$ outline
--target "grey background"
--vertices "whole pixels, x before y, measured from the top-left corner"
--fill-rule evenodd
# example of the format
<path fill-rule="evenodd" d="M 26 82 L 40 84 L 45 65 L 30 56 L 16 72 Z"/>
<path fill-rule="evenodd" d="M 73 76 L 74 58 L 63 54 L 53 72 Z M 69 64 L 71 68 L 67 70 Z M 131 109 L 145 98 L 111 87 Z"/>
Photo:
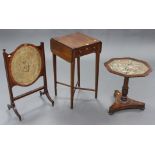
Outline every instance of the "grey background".
<path fill-rule="evenodd" d="M 121 57 L 128 56 L 145 60 L 151 65 L 154 71 L 155 65 L 154 60 L 155 58 L 155 30 L 0 30 L 0 49 L 6 48 L 8 52 L 14 50 L 19 45 L 23 43 L 29 43 L 38 44 L 42 41 L 45 42 L 45 49 L 47 69 L 48 87 L 50 94 L 55 101 L 55 105 L 53 108 L 45 96 L 40 98 L 38 93 L 35 94 L 17 101 L 16 106 L 23 119 L 20 123 L 15 114 L 7 109 L 6 105 L 10 103 L 2 53 L 2 49 L 0 55 L 0 124 L 74 124 L 139 124 L 155 124 L 155 95 L 154 91 L 155 85 L 155 73 L 153 72 L 148 76 L 144 78 L 135 78 L 130 80 L 129 87 L 129 97 L 146 103 L 146 108 L 144 111 L 136 110 L 129 110 L 118 112 L 111 116 L 108 113 L 108 108 L 114 102 L 113 93 L 115 89 L 121 89 L 123 82 L 123 78 L 108 72 L 104 67 L 104 62 L 113 57 Z M 52 56 L 50 50 L 49 40 L 52 37 L 68 34 L 78 31 L 97 38 L 103 42 L 103 46 L 100 63 L 99 89 L 98 100 L 94 100 L 94 93 L 85 91 L 77 91 L 75 94 L 74 105 L 74 109 L 70 111 L 70 92 L 68 88 L 62 86 L 58 86 L 58 96 L 54 98 L 53 77 Z M 94 84 L 95 58 L 93 53 L 92 55 L 88 55 L 81 58 L 81 85 L 84 87 L 90 87 L 94 88 Z M 70 82 L 70 68 L 69 64 L 61 59 L 58 59 L 58 80 L 68 83 Z M 15 95 L 32 89 L 42 84 L 42 79 L 39 79 L 34 85 L 27 88 L 16 87 L 14 90 Z"/>

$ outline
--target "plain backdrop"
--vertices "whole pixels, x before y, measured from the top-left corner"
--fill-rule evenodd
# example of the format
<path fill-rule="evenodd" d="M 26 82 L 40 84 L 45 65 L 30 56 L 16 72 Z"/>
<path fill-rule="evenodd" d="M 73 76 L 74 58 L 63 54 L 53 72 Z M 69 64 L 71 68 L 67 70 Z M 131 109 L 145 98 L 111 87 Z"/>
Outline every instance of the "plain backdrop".
<path fill-rule="evenodd" d="M 56 103 L 55 108 L 50 109 L 49 102 L 44 98 L 47 103 L 47 107 L 44 101 L 41 102 L 38 94 L 24 99 L 18 101 L 17 107 L 23 117 L 23 121 L 19 122 L 13 113 L 7 111 L 6 104 L 10 101 L 4 96 L 8 96 L 7 87 L 4 76 L 4 69 L 0 74 L 0 95 L 5 97 L 0 97 L 0 112 L 1 124 L 20 124 L 20 126 L 12 125 L 1 125 L 0 130 L 0 150 L 1 154 L 21 154 L 25 155 L 30 154 L 46 155 L 57 154 L 66 154 L 71 155 L 88 154 L 92 155 L 96 154 L 101 155 L 106 154 L 111 155 L 115 154 L 124 155 L 139 154 L 143 155 L 150 154 L 154 154 L 155 125 L 148 125 L 124 125 L 93 125 L 89 126 L 85 125 L 52 125 L 48 126 L 42 125 L 21 125 L 26 124 L 51 124 L 44 121 L 44 123 L 40 121 L 43 117 L 47 119 L 56 120 L 60 124 L 59 120 L 64 122 L 65 119 L 70 121 L 73 116 L 74 124 L 78 122 L 75 118 L 79 117 L 79 113 L 75 116 L 69 114 L 69 92 L 68 88 L 62 92 L 62 87 L 59 88 L 59 103 L 61 94 L 68 99 L 68 103 L 62 102 L 66 105 Z M 137 30 L 104 30 L 104 35 L 99 31 L 97 36 L 101 36 L 104 41 L 104 48 L 102 54 L 105 61 L 110 58 L 122 53 L 131 54 L 136 57 L 141 57 L 149 62 L 154 70 L 154 40 L 154 34 L 152 30 L 138 30 L 140 29 L 155 29 L 155 23 L 154 17 L 155 11 L 155 2 L 151 0 L 144 1 L 140 0 L 104 0 L 86 1 L 80 0 L 76 1 L 70 0 L 46 0 L 42 1 L 28 0 L 16 0 L 12 1 L 8 0 L 0 0 L 0 28 L 3 29 L 137 29 Z M 145 101 L 147 105 L 146 110 L 141 113 L 137 111 L 117 113 L 114 117 L 109 117 L 107 111 L 113 100 L 113 89 L 121 89 L 122 83 L 122 79 L 107 72 L 103 67 L 99 83 L 104 82 L 104 85 L 100 86 L 103 89 L 99 91 L 99 99 L 104 107 L 104 114 L 102 111 L 101 121 L 108 124 L 154 124 L 154 71 L 151 74 L 146 78 L 136 79 L 130 80 L 130 90 L 129 95 L 138 100 Z M 31 41 L 29 36 L 26 40 L 26 35 L 31 36 L 32 42 L 42 41 L 44 35 L 39 33 L 39 30 L 23 33 L 17 30 L 18 37 L 21 36 L 19 40 L 9 32 L 6 41 L 0 42 L 0 48 L 10 48 L 7 50 L 12 50 L 22 42 Z M 48 79 L 50 92 L 54 99 L 53 90 L 52 71 L 52 59 L 50 57 L 49 65 Z M 51 30 L 47 34 L 50 39 L 54 32 L 59 35 L 58 33 L 63 33 L 67 34 L 75 30 L 66 30 L 66 32 L 62 30 Z M 126 36 L 119 41 L 117 38 L 121 31 Z M 113 42 L 107 41 L 107 32 L 110 33 L 110 39 L 117 44 L 110 45 Z M 76 104 L 80 112 L 83 114 L 81 104 Z M 85 116 L 88 116 L 90 121 L 93 122 L 91 115 L 86 112 Z M 65 63 L 60 60 L 59 62 L 61 67 L 65 68 Z M 46 107 L 49 111 L 51 117 L 46 116 L 49 113 L 41 108 Z M 80 30 L 91 33 L 95 36 L 96 31 Z M 63 116 L 58 113 L 59 104 Z M 35 31 L 39 34 L 33 39 Z M 89 111 L 91 106 L 84 108 Z M 3 61 L 0 61 L 2 68 L 3 70 Z M 65 81 L 69 80 L 69 76 L 63 80 Z M 57 107 L 57 117 L 54 112 Z M 90 94 L 86 92 L 86 99 Z M 96 115 L 95 108 L 91 107 Z M 49 49 L 49 44 L 47 41 L 46 45 Z M 94 62 L 94 58 L 92 54 L 92 63 Z M 112 31 L 117 34 L 112 36 Z M 46 50 L 46 55 L 51 52 Z M 15 92 L 20 92 L 17 87 Z M 91 94 L 92 99 L 94 99 L 94 94 Z M 131 33 L 135 37 L 129 37 Z M 104 90 L 104 99 L 101 99 L 103 94 Z M 39 102 L 43 107 L 39 108 Z M 80 120 L 84 124 L 86 120 Z M 108 101 L 104 100 L 107 95 Z M 110 78 L 108 83 L 106 83 L 108 80 L 107 76 Z M 44 38 L 49 42 L 48 37 Z M 85 64 L 89 65 L 90 61 Z M 69 118 L 66 119 L 67 113 Z M 70 68 L 67 64 L 66 68 Z M 38 102 L 34 101 L 38 98 Z M 39 112 L 43 111 L 43 115 Z M 84 72 L 83 76 L 87 74 Z M 25 39 L 21 39 L 25 36 Z M 103 66 L 103 62 L 100 64 Z M 4 47 L 5 42 L 6 46 Z"/>
<path fill-rule="evenodd" d="M 111 116 L 108 113 L 109 106 L 114 102 L 113 93 L 115 89 L 121 90 L 123 82 L 123 78 L 108 72 L 104 67 L 104 63 L 111 58 L 118 57 L 125 57 L 127 56 L 144 60 L 148 62 L 154 71 L 155 63 L 154 64 L 155 51 L 155 30 L 144 30 L 140 29 L 135 30 L 125 29 L 127 30 L 89 29 L 82 29 L 78 30 L 72 29 L 65 30 L 61 29 L 23 30 L 22 29 L 10 30 L 0 29 L 0 47 L 1 51 L 0 58 L 0 124 L 74 124 L 124 124 L 155 124 L 155 107 L 154 102 L 155 98 L 154 91 L 154 79 L 155 73 L 153 72 L 148 76 L 144 78 L 135 78 L 130 80 L 129 85 L 129 97 L 146 103 L 146 108 L 144 111 L 138 110 L 129 110 L 117 112 Z M 76 32 L 78 31 L 101 40 L 103 44 L 100 62 L 99 88 L 98 99 L 94 99 L 94 93 L 87 91 L 76 91 L 74 99 L 74 109 L 70 110 L 70 92 L 69 88 L 62 86 L 58 86 L 58 96 L 54 97 L 52 56 L 50 49 L 50 38 Z M 38 93 L 19 100 L 16 103 L 17 108 L 23 119 L 21 123 L 12 110 L 8 110 L 6 105 L 10 103 L 8 90 L 2 54 L 2 49 L 5 48 L 8 52 L 12 52 L 16 47 L 23 43 L 31 43 L 39 45 L 41 41 L 45 43 L 46 67 L 47 71 L 48 87 L 51 96 L 55 101 L 55 105 L 53 108 L 45 95 L 41 99 Z M 81 83 L 82 87 L 94 88 L 95 82 L 95 54 L 87 55 L 81 58 Z M 59 58 L 58 61 L 58 79 L 63 82 L 70 83 L 70 64 Z M 39 79 L 35 84 L 27 88 L 17 87 L 13 89 L 15 95 L 25 92 L 41 85 L 43 79 Z"/>

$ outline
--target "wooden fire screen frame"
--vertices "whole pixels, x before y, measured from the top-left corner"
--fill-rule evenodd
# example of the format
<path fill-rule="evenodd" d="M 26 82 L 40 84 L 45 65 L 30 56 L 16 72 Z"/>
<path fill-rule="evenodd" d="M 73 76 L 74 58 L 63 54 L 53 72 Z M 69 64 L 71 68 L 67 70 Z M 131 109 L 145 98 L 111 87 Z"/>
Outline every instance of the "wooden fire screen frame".
<path fill-rule="evenodd" d="M 11 53 L 10 54 L 6 53 L 6 49 L 3 49 L 3 54 L 5 66 L 7 79 L 9 92 L 10 98 L 10 104 L 7 105 L 9 110 L 12 108 L 15 113 L 21 122 L 21 116 L 18 112 L 15 105 L 15 101 L 22 98 L 32 94 L 36 92 L 40 91 L 40 96 L 44 95 L 44 93 L 52 104 L 52 106 L 54 106 L 54 102 L 50 96 L 47 87 L 47 83 L 46 70 L 45 59 L 44 44 L 42 41 L 39 46 L 36 46 L 32 44 L 22 44 L 19 46 Z M 24 85 L 20 83 L 16 82 L 12 75 L 11 68 L 11 64 L 13 57 L 20 48 L 24 47 L 25 46 L 29 46 L 33 48 L 37 51 L 38 51 L 40 56 L 41 62 L 41 68 L 40 72 L 37 77 L 34 81 L 26 85 Z M 11 89 L 15 86 L 18 86 L 25 87 L 29 86 L 35 83 L 40 77 L 43 77 L 43 86 L 39 87 L 35 89 L 20 95 L 14 97 L 13 93 L 13 89 Z"/>

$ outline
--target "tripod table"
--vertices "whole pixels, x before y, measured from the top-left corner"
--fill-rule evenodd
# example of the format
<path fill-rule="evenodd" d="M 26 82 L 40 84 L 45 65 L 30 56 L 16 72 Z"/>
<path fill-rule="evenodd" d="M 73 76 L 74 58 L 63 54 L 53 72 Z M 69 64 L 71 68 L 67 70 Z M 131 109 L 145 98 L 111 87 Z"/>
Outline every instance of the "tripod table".
<path fill-rule="evenodd" d="M 145 104 L 142 102 L 136 101 L 127 97 L 128 93 L 128 88 L 129 78 L 140 77 L 144 77 L 148 75 L 151 71 L 151 67 L 150 66 L 147 62 L 132 58 L 127 57 L 123 58 L 115 58 L 111 59 L 105 63 L 105 66 L 109 72 L 110 72 L 117 75 L 125 77 L 124 78 L 124 83 L 122 88 L 122 92 L 115 90 L 114 94 L 115 100 L 114 104 L 109 108 L 109 114 L 112 114 L 117 111 L 127 109 L 139 109 L 144 110 L 145 108 Z"/>

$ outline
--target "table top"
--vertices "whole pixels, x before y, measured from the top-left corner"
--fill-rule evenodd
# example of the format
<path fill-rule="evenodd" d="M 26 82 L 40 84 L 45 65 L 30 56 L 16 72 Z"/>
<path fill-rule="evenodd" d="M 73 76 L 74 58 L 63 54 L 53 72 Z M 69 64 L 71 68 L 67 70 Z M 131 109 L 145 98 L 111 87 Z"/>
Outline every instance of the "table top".
<path fill-rule="evenodd" d="M 108 71 L 114 74 L 115 74 L 126 77 L 142 77 L 146 76 L 151 72 L 151 68 L 149 64 L 146 62 L 141 60 L 128 57 L 124 57 L 126 58 L 115 58 L 111 59 L 105 63 L 105 67 L 106 67 Z"/>
<path fill-rule="evenodd" d="M 78 32 L 71 34 L 67 35 L 54 38 L 53 39 L 67 46 L 68 47 L 73 49 L 78 48 L 89 45 L 100 42 L 100 41 L 96 39 L 86 35 L 79 32 Z"/>

